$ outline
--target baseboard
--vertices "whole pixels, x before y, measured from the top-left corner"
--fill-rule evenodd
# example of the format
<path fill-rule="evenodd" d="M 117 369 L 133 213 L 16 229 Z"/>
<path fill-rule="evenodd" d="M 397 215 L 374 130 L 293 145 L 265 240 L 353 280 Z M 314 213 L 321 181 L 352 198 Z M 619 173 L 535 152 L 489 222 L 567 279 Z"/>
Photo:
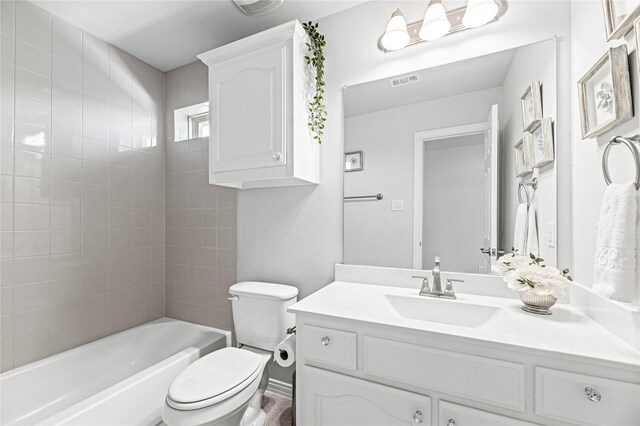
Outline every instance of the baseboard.
<path fill-rule="evenodd" d="M 266 391 L 273 393 L 277 395 L 288 399 L 292 399 L 292 385 L 288 383 L 273 379 L 269 379 L 268 385 Z"/>

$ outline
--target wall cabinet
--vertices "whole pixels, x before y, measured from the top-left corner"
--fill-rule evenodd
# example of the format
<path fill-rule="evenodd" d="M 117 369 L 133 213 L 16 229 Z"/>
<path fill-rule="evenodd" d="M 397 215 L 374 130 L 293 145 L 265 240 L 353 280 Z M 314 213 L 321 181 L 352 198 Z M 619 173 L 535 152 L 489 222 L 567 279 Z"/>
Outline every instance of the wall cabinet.
<path fill-rule="evenodd" d="M 406 425 L 413 424 L 449 426 L 506 425 L 625 425 L 640 424 L 640 385 L 629 381 L 638 381 L 637 372 L 631 372 L 625 367 L 604 366 L 596 360 L 588 361 L 538 353 L 530 350 L 518 351 L 484 344 L 390 328 L 375 324 L 343 321 L 339 318 L 301 315 L 297 313 L 297 422 L 304 425 Z"/>
<path fill-rule="evenodd" d="M 312 138 L 307 126 L 307 104 L 311 94 L 312 76 L 304 60 L 306 33 L 298 21 L 293 21 L 197 56 L 209 67 L 209 107 L 210 125 L 209 148 L 209 183 L 240 188 L 250 188 L 310 184 L 319 184 L 319 145 Z"/>

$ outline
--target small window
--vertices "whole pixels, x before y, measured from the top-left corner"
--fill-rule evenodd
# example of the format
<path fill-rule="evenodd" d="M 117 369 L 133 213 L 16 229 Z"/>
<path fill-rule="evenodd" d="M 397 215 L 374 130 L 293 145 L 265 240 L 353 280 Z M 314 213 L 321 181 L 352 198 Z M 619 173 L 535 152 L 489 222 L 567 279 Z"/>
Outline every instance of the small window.
<path fill-rule="evenodd" d="M 190 106 L 174 110 L 174 142 L 205 137 L 209 137 L 209 103 L 205 102 L 200 104 Z"/>
<path fill-rule="evenodd" d="M 209 119 L 208 112 L 196 115 L 189 116 L 190 131 L 189 138 L 192 139 L 202 137 L 209 137 Z"/>

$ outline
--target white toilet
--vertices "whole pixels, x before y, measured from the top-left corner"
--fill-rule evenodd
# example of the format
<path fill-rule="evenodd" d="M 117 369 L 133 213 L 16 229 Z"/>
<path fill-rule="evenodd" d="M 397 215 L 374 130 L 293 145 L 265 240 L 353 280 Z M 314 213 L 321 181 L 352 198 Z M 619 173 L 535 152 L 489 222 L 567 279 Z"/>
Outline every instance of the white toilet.
<path fill-rule="evenodd" d="M 238 348 L 224 348 L 207 355 L 191 364 L 176 377 L 170 386 L 162 412 L 163 421 L 170 426 L 214 425 L 245 426 L 261 426 L 265 424 L 266 415 L 261 408 L 261 399 L 268 382 L 266 366 L 277 344 L 286 337 L 286 329 L 294 325 L 295 316 L 285 310 L 297 300 L 298 288 L 286 285 L 258 282 L 242 282 L 233 285 L 229 290 Z"/>

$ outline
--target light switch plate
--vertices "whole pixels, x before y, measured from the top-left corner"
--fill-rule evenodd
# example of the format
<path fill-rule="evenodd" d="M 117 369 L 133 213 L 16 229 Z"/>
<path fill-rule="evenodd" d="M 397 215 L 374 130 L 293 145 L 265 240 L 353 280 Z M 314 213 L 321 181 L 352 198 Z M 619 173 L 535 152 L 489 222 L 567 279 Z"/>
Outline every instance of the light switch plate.
<path fill-rule="evenodd" d="M 394 211 L 403 211 L 404 209 L 404 200 L 402 199 L 395 199 L 393 200 L 392 201 L 392 205 L 391 210 Z"/>
<path fill-rule="evenodd" d="M 548 247 L 554 248 L 556 245 L 556 237 L 555 222 L 551 221 L 552 222 L 547 222 L 546 226 L 547 238 L 547 243 Z"/>

